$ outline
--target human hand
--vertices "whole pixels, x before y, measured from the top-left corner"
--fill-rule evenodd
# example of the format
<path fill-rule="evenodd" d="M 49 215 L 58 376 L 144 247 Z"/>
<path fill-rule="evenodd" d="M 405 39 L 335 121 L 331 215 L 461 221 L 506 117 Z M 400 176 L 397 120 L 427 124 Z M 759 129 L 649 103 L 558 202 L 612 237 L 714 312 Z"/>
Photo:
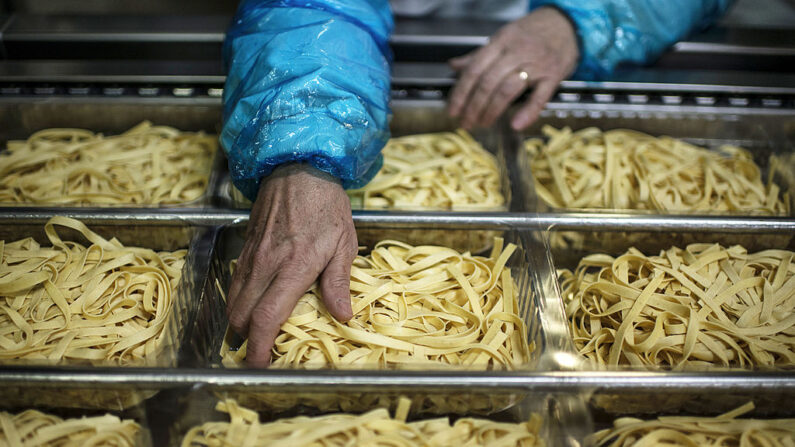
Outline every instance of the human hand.
<path fill-rule="evenodd" d="M 575 31 L 570 21 L 556 8 L 542 7 L 500 29 L 490 40 L 488 44 L 468 54 L 450 61 L 451 67 L 462 73 L 450 97 L 449 113 L 454 117 L 460 117 L 463 128 L 470 128 L 476 125 L 490 126 L 526 88 L 533 87 L 533 91 L 526 103 L 513 116 L 511 124 L 515 130 L 524 129 L 535 120 L 562 80 L 572 73 L 580 56 Z"/>
<path fill-rule="evenodd" d="M 251 367 L 265 367 L 270 363 L 271 349 L 282 324 L 288 319 L 298 300 L 319 276 L 322 299 L 329 312 L 338 320 L 345 321 L 352 317 L 350 297 L 350 270 L 358 248 L 349 200 L 339 182 L 331 176 L 305 164 L 292 164 L 279 167 L 263 181 L 252 209 L 248 226 L 246 240 L 233 275 L 227 299 L 227 313 L 231 327 L 239 334 L 248 337 L 247 362 Z"/>

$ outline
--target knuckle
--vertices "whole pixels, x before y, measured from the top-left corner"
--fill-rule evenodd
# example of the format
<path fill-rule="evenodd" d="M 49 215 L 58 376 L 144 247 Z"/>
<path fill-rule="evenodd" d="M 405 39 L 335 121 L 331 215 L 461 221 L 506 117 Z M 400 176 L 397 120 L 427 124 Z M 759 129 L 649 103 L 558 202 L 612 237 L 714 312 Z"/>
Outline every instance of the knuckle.
<path fill-rule="evenodd" d="M 472 109 L 477 109 L 483 105 L 486 101 L 490 95 L 483 87 L 477 89 L 473 95 L 471 100 L 470 105 Z"/>
<path fill-rule="evenodd" d="M 242 334 L 246 332 L 249 320 L 245 314 L 239 312 L 237 313 L 229 311 L 227 313 L 230 326 L 237 332 Z"/>
<path fill-rule="evenodd" d="M 501 79 L 496 76 L 493 71 L 488 72 L 482 77 L 482 81 L 478 87 L 478 91 L 482 94 L 487 94 L 496 88 L 500 85 Z"/>
<path fill-rule="evenodd" d="M 355 259 L 359 252 L 357 242 L 352 242 L 354 243 L 346 244 L 343 254 L 345 255 L 346 261 L 351 262 Z"/>
<path fill-rule="evenodd" d="M 304 272 L 310 269 L 313 263 L 313 258 L 315 258 L 310 250 L 294 250 L 289 253 L 287 253 L 282 264 L 282 273 L 293 271 L 300 272 Z"/>
<path fill-rule="evenodd" d="M 307 270 L 303 264 L 299 266 L 286 265 L 278 272 L 277 276 L 279 281 L 285 283 L 290 284 L 303 283 L 312 274 Z"/>
<path fill-rule="evenodd" d="M 340 296 L 350 291 L 351 282 L 350 278 L 336 277 L 329 279 L 327 279 L 323 282 L 325 283 L 323 288 L 330 293 L 335 297 L 339 295 Z"/>
<path fill-rule="evenodd" d="M 261 329 L 266 328 L 280 327 L 283 322 L 272 306 L 264 305 L 259 305 L 252 310 L 251 317 L 251 325 Z"/>
<path fill-rule="evenodd" d="M 503 82 L 499 87 L 498 94 L 502 97 L 510 97 L 514 95 L 516 90 L 514 86 L 513 86 L 508 82 Z"/>
<path fill-rule="evenodd" d="M 486 68 L 482 61 L 482 57 L 477 57 L 473 63 L 468 66 L 465 72 L 462 80 L 470 84 L 474 84 L 475 80 L 481 77 L 484 72 L 485 72 Z"/>
<path fill-rule="evenodd" d="M 247 272 L 249 278 L 255 280 L 262 279 L 268 277 L 270 273 L 272 268 L 269 262 L 267 262 L 268 256 L 262 256 L 254 259 L 253 262 L 250 262 L 248 267 Z"/>

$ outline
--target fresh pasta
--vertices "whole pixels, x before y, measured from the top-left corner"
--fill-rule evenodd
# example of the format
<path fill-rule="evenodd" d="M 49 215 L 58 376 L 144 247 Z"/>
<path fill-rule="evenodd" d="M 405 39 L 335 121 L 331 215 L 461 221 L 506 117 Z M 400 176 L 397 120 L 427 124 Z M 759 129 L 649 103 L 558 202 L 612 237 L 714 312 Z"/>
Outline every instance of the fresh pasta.
<path fill-rule="evenodd" d="M 242 389 L 237 391 L 227 391 L 215 393 L 218 398 L 233 398 L 241 405 L 254 409 L 270 412 L 281 412 L 293 410 L 297 408 L 308 408 L 322 412 L 364 412 L 376 407 L 394 408 L 401 398 L 411 398 L 412 408 L 422 414 L 457 414 L 484 415 L 496 413 L 510 408 L 517 404 L 525 395 L 520 393 L 475 393 L 471 392 L 454 394 L 443 392 L 436 393 L 422 392 L 414 393 L 407 396 L 403 393 L 334 392 L 296 392 L 292 390 L 287 392 L 254 391 Z"/>
<path fill-rule="evenodd" d="M 425 368 L 449 365 L 473 369 L 512 369 L 529 362 L 531 349 L 527 340 L 527 328 L 519 315 L 518 291 L 506 263 L 517 247 L 511 243 L 505 247 L 502 239 L 495 239 L 490 257 L 475 256 L 439 246 L 413 246 L 400 242 L 388 240 L 377 243 L 369 256 L 357 256 L 351 270 L 351 286 L 353 318 L 345 323 L 338 322 L 324 308 L 316 285 L 299 300 L 291 316 L 283 325 L 273 348 L 272 367 L 293 368 Z M 224 366 L 234 366 L 242 363 L 245 358 L 247 341 L 236 351 L 230 351 L 230 329 L 221 350 Z"/>
<path fill-rule="evenodd" d="M 62 217 L 53 217 L 43 227 L 51 246 L 42 246 L 32 238 L 9 242 L 0 240 L 0 362 L 76 363 L 128 365 L 155 365 L 161 352 L 168 341 L 165 329 L 172 311 L 175 291 L 180 279 L 187 251 L 159 252 L 144 248 L 123 246 L 116 238 L 107 240 L 93 232 L 78 220 Z M 76 231 L 90 242 L 89 246 L 61 239 L 55 227 L 64 227 Z"/>
<path fill-rule="evenodd" d="M 717 417 L 671 416 L 664 416 L 649 421 L 633 418 L 620 418 L 614 421 L 613 427 L 595 433 L 586 441 L 586 445 L 617 447 L 649 446 L 658 445 L 689 447 L 694 446 L 711 447 L 757 446 L 780 447 L 789 447 L 795 445 L 795 419 L 748 419 L 739 417 L 754 409 L 753 403 L 749 403 Z"/>
<path fill-rule="evenodd" d="M 217 136 L 186 132 L 164 126 L 154 126 L 148 122 L 144 122 L 119 135 L 108 136 L 81 129 L 48 129 L 37 132 L 24 141 L 9 141 L 6 153 L 0 153 L 0 203 L 13 204 L 100 205 L 142 204 L 151 205 L 188 203 L 201 197 L 208 185 L 212 159 L 217 149 Z"/>
<path fill-rule="evenodd" d="M 16 446 L 25 447 L 133 447 L 141 444 L 141 427 L 133 420 L 122 420 L 115 416 L 108 414 L 102 416 L 67 419 L 33 410 L 27 410 L 15 415 L 5 412 L 0 412 L 0 445 L 12 447 Z"/>
<path fill-rule="evenodd" d="M 542 421 L 536 413 L 525 423 L 510 423 L 471 418 L 458 419 L 452 425 L 447 418 L 443 418 L 406 422 L 410 402 L 402 399 L 392 419 L 386 409 L 376 409 L 361 415 L 345 414 L 336 414 L 314 417 L 301 416 L 268 423 L 260 423 L 257 412 L 239 406 L 233 399 L 218 402 L 217 410 L 229 414 L 230 422 L 209 422 L 191 429 L 182 440 L 182 447 L 193 447 L 231 445 L 242 447 L 250 447 L 266 445 L 279 445 L 324 447 L 361 446 L 375 447 L 401 446 L 406 447 L 479 446 L 532 447 L 546 445 L 540 436 Z"/>
<path fill-rule="evenodd" d="M 353 202 L 361 201 L 361 206 L 369 209 L 397 208 L 470 209 L 497 208 L 505 206 L 505 199 L 501 192 L 500 174 L 495 157 L 487 151 L 464 130 L 452 132 L 413 135 L 390 139 L 382 152 L 384 160 L 383 166 L 374 178 L 363 188 L 349 192 Z"/>
<path fill-rule="evenodd" d="M 593 127 L 573 132 L 568 128 L 559 130 L 545 125 L 542 132 L 549 138 L 546 143 L 540 138 L 527 139 L 525 147 L 531 159 L 530 164 L 537 194 L 547 205 L 559 208 L 586 209 L 590 208 L 651 210 L 669 212 L 731 212 L 776 215 L 789 215 L 789 201 L 786 194 L 782 197 L 778 186 L 769 179 L 766 184 L 762 182 L 760 170 L 747 150 L 733 146 L 722 146 L 719 151 L 713 151 L 669 137 L 655 137 L 631 130 L 612 130 L 603 132 Z"/>
<path fill-rule="evenodd" d="M 582 259 L 574 272 L 565 269 L 560 272 L 562 293 L 573 339 L 577 350 L 597 367 L 623 365 L 682 369 L 720 366 L 727 367 L 792 367 L 795 361 L 795 253 L 785 250 L 766 250 L 750 254 L 741 246 L 724 247 L 718 244 L 691 244 L 684 249 L 672 247 L 655 256 L 648 256 L 634 248 L 615 258 L 605 254 L 593 254 Z"/>

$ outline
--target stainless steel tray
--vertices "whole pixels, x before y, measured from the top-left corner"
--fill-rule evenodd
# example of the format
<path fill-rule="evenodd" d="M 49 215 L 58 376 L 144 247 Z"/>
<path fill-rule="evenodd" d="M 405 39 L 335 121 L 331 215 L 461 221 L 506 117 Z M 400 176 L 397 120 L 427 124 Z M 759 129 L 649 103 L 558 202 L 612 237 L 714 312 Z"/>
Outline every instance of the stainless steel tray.
<path fill-rule="evenodd" d="M 790 217 L 795 215 L 795 111 L 788 109 L 754 109 L 703 107 L 675 107 L 658 105 L 631 106 L 614 104 L 577 108 L 575 104 L 562 104 L 570 106 L 544 112 L 541 119 L 520 135 L 517 144 L 516 169 L 512 170 L 512 182 L 520 185 L 523 196 L 524 209 L 528 211 L 560 213 L 616 213 L 647 215 L 661 214 L 653 211 L 594 209 L 565 209 L 552 207 L 537 197 L 530 167 L 530 159 L 522 144 L 525 138 L 542 136 L 541 129 L 545 124 L 560 128 L 567 126 L 574 130 L 590 127 L 597 127 L 604 130 L 613 129 L 631 129 L 654 135 L 665 135 L 686 140 L 712 149 L 724 144 L 739 145 L 751 151 L 755 162 L 762 168 L 762 180 L 767 181 L 771 157 L 777 157 L 779 166 L 773 176 L 773 181 L 781 187 L 781 195 L 789 191 Z"/>
<path fill-rule="evenodd" d="M 563 268 L 574 270 L 582 257 L 595 253 L 604 253 L 614 256 L 620 255 L 632 246 L 647 254 L 655 254 L 674 245 L 681 247 L 694 242 L 719 243 L 725 246 L 740 244 L 752 252 L 768 249 L 795 249 L 795 241 L 791 232 L 775 234 L 747 233 L 720 233 L 715 231 L 641 232 L 580 231 L 558 232 L 551 231 L 547 234 L 553 241 L 550 254 L 554 273 Z M 648 391 L 644 389 L 626 393 L 616 393 L 614 388 L 606 387 L 596 392 L 592 397 L 591 403 L 597 410 L 611 414 L 651 413 L 688 411 L 697 414 L 709 414 L 717 408 L 739 406 L 750 400 L 755 400 L 761 414 L 779 414 L 783 410 L 778 396 L 766 396 L 740 390 L 718 395 L 694 390 L 687 392 L 673 391 L 650 398 Z M 547 307 L 547 314 L 542 316 L 543 320 L 565 321 L 562 330 L 554 333 L 555 338 L 565 337 L 569 339 L 560 343 L 560 358 L 569 361 L 572 368 L 588 371 L 594 370 L 577 352 L 571 337 L 568 320 L 562 305 L 562 299 L 558 298 L 556 303 Z M 717 368 L 711 371 L 691 371 L 705 378 L 716 378 L 728 370 L 740 371 L 740 368 Z M 560 295 L 560 286 L 556 279 L 541 283 L 545 288 L 545 296 Z M 610 371 L 647 371 L 651 369 L 628 366 L 621 366 Z M 788 368 L 779 375 L 795 382 L 795 370 Z M 663 376 L 674 377 L 674 373 L 662 371 Z M 735 381 L 730 379 L 728 383 L 736 385 Z M 748 371 L 752 375 L 760 372 Z"/>
<path fill-rule="evenodd" d="M 437 232 L 451 240 L 463 240 L 466 246 L 471 245 L 470 237 L 474 234 L 478 244 L 483 234 L 498 234 L 509 242 L 517 244 L 519 248 L 508 263 L 519 291 L 520 314 L 528 327 L 528 342 L 535 346 L 530 364 L 519 366 L 519 370 L 533 370 L 541 367 L 548 355 L 548 342 L 544 331 L 545 327 L 539 319 L 543 299 L 536 285 L 548 269 L 541 233 L 514 231 L 495 232 L 462 229 L 454 230 L 447 229 Z M 220 349 L 227 323 L 223 301 L 215 286 L 216 280 L 226 291 L 230 278 L 230 261 L 237 258 L 244 241 L 244 227 L 228 227 L 220 232 L 213 254 L 210 272 L 190 345 L 195 353 L 198 366 L 221 367 Z M 282 409 L 317 403 L 324 409 L 351 408 L 358 400 L 352 397 L 338 396 L 336 400 L 319 399 L 311 393 L 300 398 L 296 396 L 285 396 L 273 394 L 261 395 L 248 401 L 261 407 Z M 511 406 L 518 396 L 505 400 L 496 400 L 484 395 L 463 399 L 441 405 L 444 401 L 430 397 L 422 405 L 426 407 L 435 407 L 437 412 L 449 412 L 453 407 L 459 411 L 488 413 Z M 409 243 L 417 243 L 417 238 L 424 240 L 433 229 L 422 230 L 401 228 L 397 226 L 376 229 L 363 225 L 358 225 L 359 243 L 371 245 L 384 238 L 397 238 Z M 332 376 L 346 377 L 350 371 L 327 371 Z M 377 377 L 382 373 L 374 370 L 373 375 Z M 378 234 L 387 236 L 379 239 Z M 454 244 L 453 248 L 462 249 Z M 469 372 L 478 375 L 478 371 Z"/>
<path fill-rule="evenodd" d="M 393 115 L 390 124 L 392 136 L 397 137 L 415 134 L 455 131 L 459 126 L 456 120 L 448 116 L 446 102 L 435 100 L 394 100 L 390 103 Z M 501 119 L 492 127 L 485 129 L 478 129 L 471 131 L 472 135 L 484 148 L 495 156 L 501 178 L 501 190 L 506 202 L 502 207 L 491 207 L 482 211 L 521 211 L 522 203 L 511 200 L 515 196 L 514 187 L 509 179 L 509 168 L 514 157 L 514 145 L 509 132 L 507 123 Z M 220 193 L 224 200 L 221 205 L 236 208 L 251 208 L 251 203 L 243 197 L 232 184 L 228 171 L 224 171 Z M 409 211 L 444 211 L 437 208 L 413 208 Z M 352 205 L 354 209 L 364 209 L 361 205 L 353 201 Z M 400 208 L 405 211 L 410 209 Z"/>
<path fill-rule="evenodd" d="M 714 394 L 700 393 L 706 400 L 702 402 L 692 399 L 693 407 L 684 407 L 678 410 L 667 409 L 666 403 L 682 397 L 675 394 L 671 396 L 658 392 L 645 392 L 635 397 L 639 399 L 646 399 L 661 403 L 662 407 L 655 411 L 649 412 L 637 412 L 625 407 L 619 415 L 606 413 L 590 407 L 589 415 L 596 431 L 614 427 L 613 422 L 617 418 L 630 417 L 645 420 L 654 420 L 659 417 L 672 416 L 678 417 L 683 416 L 714 417 L 735 409 L 749 402 L 754 402 L 755 409 L 750 412 L 739 417 L 738 420 L 747 419 L 794 419 L 795 413 L 792 408 L 782 405 L 781 398 L 766 394 L 760 395 L 730 395 L 718 396 Z M 593 445 L 586 441 L 583 445 Z"/>
<path fill-rule="evenodd" d="M 185 335 L 193 320 L 208 268 L 208 260 L 215 234 L 214 229 L 195 226 L 156 225 L 148 226 L 134 226 L 119 222 L 109 224 L 88 226 L 91 230 L 108 239 L 114 237 L 127 246 L 139 246 L 159 251 L 187 248 L 188 253 L 180 282 L 177 288 L 173 304 L 174 308 L 166 328 L 167 334 L 167 344 L 161 357 L 154 366 L 174 366 L 178 364 L 181 348 Z M 44 233 L 43 226 L 22 222 L 0 226 L 0 240 L 16 240 L 26 237 L 32 237 L 42 244 L 50 244 Z M 66 240 L 82 240 L 72 230 L 59 228 L 59 234 Z"/>
<path fill-rule="evenodd" d="M 519 423 L 528 421 L 533 413 L 542 417 L 542 427 L 539 435 L 551 446 L 576 446 L 588 434 L 593 430 L 590 415 L 581 396 L 540 392 L 528 394 L 523 400 L 510 409 L 486 417 L 464 413 L 444 414 L 452 421 L 461 417 L 470 417 L 483 418 L 503 422 Z M 180 409 L 168 431 L 169 441 L 166 445 L 179 446 L 182 439 L 189 429 L 207 422 L 229 422 L 228 415 L 215 411 L 214 406 L 219 400 L 224 398 L 229 390 L 219 389 L 212 387 L 198 387 L 174 399 L 176 403 L 171 407 Z M 358 414 L 378 408 L 386 408 L 393 416 L 398 396 L 412 396 L 405 394 L 396 394 L 394 399 L 385 400 L 383 393 L 364 392 L 359 394 L 359 398 L 368 404 L 353 411 L 343 410 L 342 412 Z M 315 416 L 337 413 L 342 411 L 319 411 L 315 408 L 303 407 L 293 407 L 287 411 L 259 411 L 260 423 L 274 422 L 279 419 L 300 416 Z M 439 414 L 424 412 L 415 396 L 408 420 L 413 421 L 429 418 L 440 418 Z M 443 400 L 453 400 L 457 398 L 456 393 L 440 390 L 436 398 Z M 320 392 L 318 398 L 334 398 Z M 245 406 L 239 399 L 238 403 Z"/>
<path fill-rule="evenodd" d="M 541 298 L 535 284 L 538 280 L 537 276 L 546 271 L 546 258 L 542 255 L 546 252 L 542 234 L 526 231 L 507 231 L 496 234 L 519 247 L 507 264 L 510 268 L 519 292 L 519 312 L 528 327 L 529 343 L 535 344 L 536 348 L 531 364 L 523 365 L 521 369 L 531 370 L 536 369 L 538 360 L 545 355 L 546 338 L 538 320 L 538 302 Z M 226 327 L 225 309 L 221 295 L 217 292 L 207 296 L 202 302 L 203 307 L 210 306 L 211 311 L 200 311 L 195 335 L 200 336 L 202 342 L 197 344 L 206 348 L 202 351 L 197 351 L 201 365 L 220 366 L 219 352 Z M 228 289 L 230 278 L 230 262 L 238 257 L 244 243 L 245 227 L 239 226 L 226 227 L 219 233 L 213 253 L 210 274 L 207 280 L 214 287 L 216 280 L 224 290 Z M 381 238 L 376 235 L 385 233 L 410 244 L 416 244 L 417 232 L 396 226 L 374 229 L 365 225 L 357 225 L 357 234 L 367 233 L 366 239 L 360 238 L 360 243 L 370 247 Z M 450 239 L 468 239 L 468 235 L 477 231 L 470 229 L 445 229 L 443 232 L 454 235 Z M 424 232 L 435 230 L 431 228 L 426 228 Z"/>
<path fill-rule="evenodd" d="M 29 98 L 12 100 L 0 98 L 0 120 L 3 124 L 0 128 L 0 148 L 4 148 L 7 141 L 14 139 L 26 139 L 34 132 L 48 128 L 70 127 L 87 129 L 96 132 L 102 132 L 108 135 L 122 133 L 143 121 L 148 120 L 157 125 L 168 125 L 184 131 L 203 131 L 217 135 L 220 131 L 221 114 L 219 105 L 186 104 L 173 101 L 149 101 L 139 98 L 83 98 L 33 99 Z M 214 197 L 220 181 L 220 171 L 225 168 L 226 160 L 220 145 L 212 161 L 206 189 L 202 196 L 190 202 L 171 205 L 122 205 L 117 207 L 158 208 L 201 208 L 213 205 Z M 0 210 L 9 205 L 0 203 Z"/>
<path fill-rule="evenodd" d="M 136 406 L 123 411 L 119 410 L 113 411 L 109 411 L 105 409 L 94 410 L 86 409 L 74 409 L 48 405 L 47 403 L 28 402 L 23 399 L 10 402 L 6 401 L 0 402 L 0 412 L 7 412 L 13 414 L 17 414 L 30 409 L 34 409 L 41 412 L 59 417 L 63 419 L 79 419 L 85 417 L 90 417 L 101 416 L 107 414 L 111 414 L 123 420 L 130 419 L 134 420 L 141 426 L 141 430 L 135 439 L 136 447 L 155 447 L 152 438 L 152 434 L 149 428 L 147 410 L 141 405 Z M 77 396 L 95 393 L 94 389 L 78 389 L 76 390 L 67 390 L 67 394 L 72 393 Z M 35 390 L 25 390 L 29 393 L 26 395 L 31 397 L 35 396 Z M 25 388 L 23 384 L 20 390 L 20 396 L 24 393 Z"/>

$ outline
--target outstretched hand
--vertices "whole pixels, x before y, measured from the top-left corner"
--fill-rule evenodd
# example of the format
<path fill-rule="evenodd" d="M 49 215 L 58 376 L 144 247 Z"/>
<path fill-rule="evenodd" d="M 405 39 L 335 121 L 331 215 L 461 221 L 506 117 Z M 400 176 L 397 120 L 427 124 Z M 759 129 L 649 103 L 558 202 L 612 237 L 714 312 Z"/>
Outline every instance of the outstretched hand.
<path fill-rule="evenodd" d="M 460 118 L 462 127 L 489 126 L 528 88 L 533 88 L 533 92 L 512 118 L 511 125 L 516 130 L 524 129 L 535 121 L 561 81 L 572 73 L 580 56 L 575 31 L 571 23 L 559 10 L 549 7 L 542 7 L 500 29 L 490 40 L 488 44 L 475 51 L 450 61 L 452 68 L 460 72 L 460 77 L 451 95 L 449 109 L 451 116 Z"/>

